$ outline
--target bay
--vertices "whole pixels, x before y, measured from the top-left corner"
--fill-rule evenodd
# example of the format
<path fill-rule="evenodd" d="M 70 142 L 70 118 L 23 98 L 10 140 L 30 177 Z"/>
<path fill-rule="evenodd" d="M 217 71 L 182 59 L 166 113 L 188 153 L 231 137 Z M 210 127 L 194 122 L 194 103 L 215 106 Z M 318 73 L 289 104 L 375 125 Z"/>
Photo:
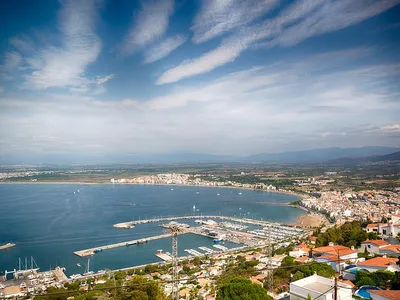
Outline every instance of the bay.
<path fill-rule="evenodd" d="M 199 214 L 208 215 L 219 215 L 260 219 L 283 223 L 292 223 L 305 211 L 285 206 L 261 205 L 265 203 L 284 203 L 298 200 L 297 196 L 278 193 L 244 189 L 178 186 L 90 184 L 0 184 L 0 244 L 11 242 L 18 246 L 0 252 L 0 274 L 18 267 L 18 257 L 23 260 L 32 256 L 42 271 L 57 266 L 65 266 L 67 274 L 82 273 L 87 260 L 73 254 L 73 251 L 160 234 L 164 231 L 157 222 L 140 225 L 132 229 L 116 229 L 111 226 L 116 223 L 148 218 Z M 92 270 L 115 269 L 161 261 L 154 255 L 159 248 L 171 252 L 171 240 L 167 238 L 139 245 L 108 250 L 95 254 L 90 264 Z M 211 247 L 213 243 L 209 238 L 188 234 L 179 237 L 179 255 L 188 255 L 184 250 L 201 246 Z M 234 243 L 226 243 L 226 247 L 234 247 Z M 185 220 L 184 223 L 193 224 L 193 221 Z M 78 267 L 77 263 L 82 264 L 82 268 Z"/>

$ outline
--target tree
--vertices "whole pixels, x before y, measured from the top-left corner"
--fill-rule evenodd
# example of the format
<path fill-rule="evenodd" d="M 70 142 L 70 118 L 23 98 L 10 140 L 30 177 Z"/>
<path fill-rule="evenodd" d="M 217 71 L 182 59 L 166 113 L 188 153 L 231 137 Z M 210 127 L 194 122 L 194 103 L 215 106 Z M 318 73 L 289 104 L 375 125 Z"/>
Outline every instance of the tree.
<path fill-rule="evenodd" d="M 292 280 L 292 281 L 296 281 L 301 279 L 304 278 L 304 273 L 300 272 L 302 271 L 298 271 L 293 275 Z"/>
<path fill-rule="evenodd" d="M 232 277 L 225 280 L 219 287 L 217 291 L 217 295 L 216 299 L 219 300 L 262 300 L 266 299 L 268 300 L 272 300 L 272 297 L 269 296 L 266 290 L 256 284 L 252 284 L 250 280 L 240 277 Z"/>

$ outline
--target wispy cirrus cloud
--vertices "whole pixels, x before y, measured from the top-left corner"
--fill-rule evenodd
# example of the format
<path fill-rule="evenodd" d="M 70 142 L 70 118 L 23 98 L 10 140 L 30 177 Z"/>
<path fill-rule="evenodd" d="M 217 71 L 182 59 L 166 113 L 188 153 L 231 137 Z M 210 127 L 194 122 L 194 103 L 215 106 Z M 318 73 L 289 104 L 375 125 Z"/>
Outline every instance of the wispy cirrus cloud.
<path fill-rule="evenodd" d="M 151 63 L 161 59 L 167 56 L 173 51 L 182 45 L 186 41 L 186 37 L 182 35 L 177 35 L 175 36 L 166 38 L 158 44 L 154 46 L 144 53 L 145 57 L 144 62 L 147 63 Z"/>
<path fill-rule="evenodd" d="M 163 73 L 157 81 L 157 84 L 162 84 L 175 82 L 196 75 L 206 73 L 212 70 L 235 60 L 246 50 L 255 44 L 265 41 L 264 47 L 282 46 L 283 47 L 292 46 L 312 37 L 342 29 L 358 23 L 385 11 L 400 3 L 400 0 L 388 0 L 376 1 L 348 0 L 337 1 L 319 0 L 310 2 L 305 0 L 299 0 L 294 3 L 284 8 L 275 18 L 262 21 L 257 24 L 243 27 L 231 36 L 222 40 L 221 45 L 199 57 L 187 60 L 175 67 Z M 218 9 L 223 12 L 229 10 L 225 7 L 229 7 L 230 3 L 221 2 L 224 4 Z M 226 19 L 230 15 L 225 15 Z"/>
<path fill-rule="evenodd" d="M 71 0 L 65 1 L 59 15 L 59 26 L 61 34 L 61 47 L 48 47 L 40 50 L 37 56 L 28 57 L 26 60 L 27 65 L 34 70 L 31 74 L 26 75 L 26 87 L 39 90 L 54 87 L 65 87 L 74 92 L 87 92 L 96 81 L 85 76 L 85 70 L 87 66 L 95 61 L 100 54 L 101 46 L 101 41 L 94 31 L 98 9 L 96 1 L 79 1 Z"/>
<path fill-rule="evenodd" d="M 249 1 L 237 0 L 225 0 L 217 1 L 207 0 L 202 2 L 202 6 L 200 11 L 196 16 L 193 23 L 192 30 L 194 32 L 193 41 L 196 43 L 201 43 L 230 31 L 236 28 L 250 23 L 268 12 L 276 6 L 280 2 L 276 0 L 253 0 Z"/>
<path fill-rule="evenodd" d="M 4 62 L 1 66 L 0 64 L 0 70 L 6 71 L 10 71 L 17 68 L 21 63 L 22 61 L 22 57 L 18 52 L 12 51 L 11 52 L 7 52 L 4 57 Z"/>
<path fill-rule="evenodd" d="M 120 48 L 120 52 L 124 55 L 128 55 L 131 54 L 161 37 L 162 37 L 167 30 L 169 22 L 169 17 L 173 14 L 174 8 L 174 0 L 148 0 L 146 1 L 142 1 L 142 9 L 135 17 L 135 21 L 129 32 L 126 36 Z"/>

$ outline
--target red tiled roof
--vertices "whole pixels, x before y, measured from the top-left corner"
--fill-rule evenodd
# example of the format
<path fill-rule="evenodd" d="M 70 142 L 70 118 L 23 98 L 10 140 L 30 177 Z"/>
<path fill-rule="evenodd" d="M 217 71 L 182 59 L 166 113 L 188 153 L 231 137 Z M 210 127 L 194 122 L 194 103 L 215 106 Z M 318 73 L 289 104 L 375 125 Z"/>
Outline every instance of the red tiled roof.
<path fill-rule="evenodd" d="M 302 263 L 308 262 L 309 259 L 310 261 L 310 258 L 306 256 L 301 256 L 303 257 L 296 258 L 295 261 Z"/>
<path fill-rule="evenodd" d="M 374 244 L 378 246 L 382 246 L 389 245 L 391 244 L 383 240 L 367 240 L 361 243 L 363 244 L 370 243 Z"/>
<path fill-rule="evenodd" d="M 371 298 L 374 299 L 374 294 L 391 300 L 396 300 L 400 299 L 400 290 L 369 290 L 370 295 L 371 293 Z"/>
<path fill-rule="evenodd" d="M 382 246 L 381 250 L 388 250 L 396 253 L 400 253 L 400 245 L 388 245 L 383 247 Z"/>
<path fill-rule="evenodd" d="M 372 266 L 385 267 L 390 265 L 391 263 L 395 265 L 398 260 L 398 258 L 388 258 L 380 257 L 376 257 L 371 259 L 370 259 L 363 262 L 359 262 L 358 265 L 365 266 Z"/>
<path fill-rule="evenodd" d="M 344 246 L 336 245 L 334 246 L 327 246 L 314 248 L 313 252 L 318 253 L 324 253 L 337 256 L 338 254 L 341 256 L 359 252 L 355 249 L 355 250 Z"/>
<path fill-rule="evenodd" d="M 352 288 L 356 288 L 356 286 L 349 280 L 343 280 L 339 279 L 339 283 L 340 282 L 346 285 L 351 287 Z"/>
<path fill-rule="evenodd" d="M 378 227 L 378 224 L 368 224 L 366 228 L 374 228 Z"/>

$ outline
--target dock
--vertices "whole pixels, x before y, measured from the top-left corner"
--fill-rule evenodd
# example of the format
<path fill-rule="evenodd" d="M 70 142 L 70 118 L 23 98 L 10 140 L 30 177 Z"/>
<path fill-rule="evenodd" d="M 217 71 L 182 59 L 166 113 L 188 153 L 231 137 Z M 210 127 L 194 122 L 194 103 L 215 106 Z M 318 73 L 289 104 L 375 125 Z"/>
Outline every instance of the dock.
<path fill-rule="evenodd" d="M 97 252 L 101 252 L 101 251 L 115 248 L 125 246 L 131 244 L 139 244 L 148 242 L 154 240 L 166 238 L 171 237 L 171 235 L 169 234 L 164 234 L 160 235 L 144 238 L 122 242 L 118 243 L 101 246 L 93 248 L 86 249 L 73 252 L 76 255 L 82 257 L 92 256 L 93 255 Z M 180 234 L 183 234 L 187 232 L 184 232 Z"/>
<path fill-rule="evenodd" d="M 242 223 L 249 223 L 264 226 L 274 223 L 259 220 L 244 218 L 239 218 L 223 216 L 213 215 L 195 215 L 193 216 L 184 216 L 172 217 L 158 218 L 148 219 L 118 223 L 113 225 L 114 228 L 131 228 L 135 227 L 135 225 L 151 223 L 152 222 L 158 222 L 171 221 L 189 219 L 214 219 L 227 220 Z"/>
<path fill-rule="evenodd" d="M 159 258 L 163 260 L 169 262 L 167 261 L 172 261 L 172 257 L 169 255 L 165 253 L 159 252 L 161 253 L 156 253 L 155 255 Z"/>

